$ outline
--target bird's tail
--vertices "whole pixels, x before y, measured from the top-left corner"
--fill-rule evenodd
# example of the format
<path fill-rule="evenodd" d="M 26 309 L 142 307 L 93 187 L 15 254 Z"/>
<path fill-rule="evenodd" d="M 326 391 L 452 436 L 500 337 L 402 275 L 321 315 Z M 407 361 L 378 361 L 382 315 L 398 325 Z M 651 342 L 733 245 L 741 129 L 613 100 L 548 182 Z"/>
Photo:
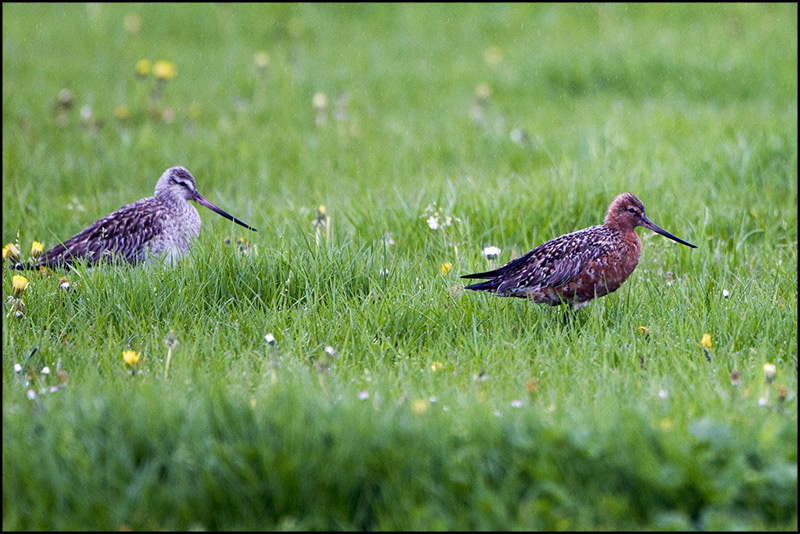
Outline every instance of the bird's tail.
<path fill-rule="evenodd" d="M 492 279 L 486 281 L 470 285 L 464 287 L 467 289 L 477 291 L 490 291 L 495 292 L 498 288 L 500 284 L 500 279 Z"/>

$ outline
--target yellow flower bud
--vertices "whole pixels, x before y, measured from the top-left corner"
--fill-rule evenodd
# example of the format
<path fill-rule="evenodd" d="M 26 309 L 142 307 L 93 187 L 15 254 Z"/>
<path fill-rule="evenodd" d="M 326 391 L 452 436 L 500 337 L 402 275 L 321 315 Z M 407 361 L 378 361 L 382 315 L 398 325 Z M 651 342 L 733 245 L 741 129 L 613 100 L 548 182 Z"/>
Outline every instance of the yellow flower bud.
<path fill-rule="evenodd" d="M 43 253 L 44 249 L 44 248 L 43 244 L 37 241 L 33 241 L 31 249 L 31 255 L 34 259 L 38 259 L 39 256 Z"/>
<path fill-rule="evenodd" d="M 426 412 L 428 408 L 428 401 L 425 399 L 418 399 L 412 402 L 411 408 L 414 413 L 421 414 Z"/>
<path fill-rule="evenodd" d="M 19 250 L 14 243 L 9 243 L 3 247 L 3 259 L 9 258 L 12 262 L 16 262 L 19 260 L 20 254 Z"/>
<path fill-rule="evenodd" d="M 312 105 L 314 109 L 318 110 L 322 110 L 326 108 L 327 104 L 327 96 L 322 92 L 318 92 L 313 95 L 312 100 Z"/>
<path fill-rule="evenodd" d="M 169 80 L 173 78 L 176 74 L 176 68 L 174 64 L 170 62 L 164 60 L 156 62 L 153 66 L 153 72 L 155 76 L 159 79 L 165 80 Z"/>
<path fill-rule="evenodd" d="M 254 62 L 258 68 L 263 69 L 267 67 L 269 63 L 270 58 L 267 53 L 263 51 L 259 51 L 254 54 Z"/>
<path fill-rule="evenodd" d="M 137 365 L 141 354 L 132 350 L 127 350 L 123 352 L 123 358 L 126 364 L 131 367 Z"/>
<path fill-rule="evenodd" d="M 12 279 L 12 285 L 13 291 L 15 296 L 19 296 L 28 286 L 28 280 L 23 276 L 18 275 L 14 275 Z"/>
<path fill-rule="evenodd" d="M 441 264 L 441 275 L 445 275 L 451 271 L 452 269 L 452 263 L 450 262 L 446 262 Z"/>
<path fill-rule="evenodd" d="M 116 117 L 120 120 L 124 120 L 128 118 L 130 114 L 129 111 L 128 107 L 124 105 L 120 105 L 115 108 L 114 113 Z"/>
<path fill-rule="evenodd" d="M 712 347 L 711 337 L 709 333 L 705 333 L 702 338 L 702 339 L 701 343 L 703 347 L 710 350 Z"/>
<path fill-rule="evenodd" d="M 151 68 L 151 62 L 147 59 L 141 59 L 136 63 L 135 70 L 137 75 L 141 77 L 145 77 L 150 74 Z"/>

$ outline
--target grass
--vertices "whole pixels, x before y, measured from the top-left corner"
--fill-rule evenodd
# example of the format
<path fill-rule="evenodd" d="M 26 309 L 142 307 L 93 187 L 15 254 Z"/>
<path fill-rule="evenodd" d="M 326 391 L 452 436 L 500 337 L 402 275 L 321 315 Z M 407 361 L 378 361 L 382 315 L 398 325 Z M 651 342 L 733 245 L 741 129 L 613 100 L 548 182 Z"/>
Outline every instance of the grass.
<path fill-rule="evenodd" d="M 260 230 L 252 234 L 200 208 L 203 230 L 191 255 L 175 267 L 118 267 L 28 276 L 23 318 L 3 314 L 3 529 L 797 529 L 797 8 L 793 5 L 434 6 L 404 5 L 143 6 L 139 5 L 3 5 L 3 243 L 18 242 L 25 258 L 34 239 L 51 246 L 125 203 L 150 195 L 161 171 L 177 163 L 190 168 L 204 196 Z M 639 195 L 655 223 L 698 246 L 694 251 L 644 230 L 641 263 L 623 287 L 564 321 L 564 310 L 463 291 L 459 275 L 489 268 L 483 245 L 500 246 L 499 265 L 550 238 L 600 222 L 609 201 L 622 190 Z M 154 78 L 136 79 L 133 66 L 141 59 L 173 61 L 179 73 L 153 97 Z M 320 204 L 327 206 L 327 225 L 317 233 L 311 223 Z M 141 352 L 136 374 L 125 367 L 122 350 Z M 452 224 L 433 231 L 425 222 L 435 211 Z M 178 339 L 165 377 L 168 331 Z M 56 104 L 64 87 L 74 95 L 70 109 Z M 3 295 L 12 296 L 12 273 L 5 268 Z M 253 63 L 259 50 L 270 54 L 265 70 Z M 316 93 L 327 95 L 324 110 L 311 106 Z M 764 364 L 776 365 L 775 380 L 765 380 Z M 58 289 L 65 273 L 71 290 Z M 713 348 L 700 345 L 707 332 Z"/>

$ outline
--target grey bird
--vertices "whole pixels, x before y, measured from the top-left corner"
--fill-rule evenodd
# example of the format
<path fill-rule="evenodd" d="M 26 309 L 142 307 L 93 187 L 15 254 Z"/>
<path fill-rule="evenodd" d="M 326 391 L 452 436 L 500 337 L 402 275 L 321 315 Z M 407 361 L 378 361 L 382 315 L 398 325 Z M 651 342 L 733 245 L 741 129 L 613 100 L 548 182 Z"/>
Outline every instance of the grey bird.
<path fill-rule="evenodd" d="M 14 267 L 19 269 L 45 267 L 72 267 L 77 261 L 85 261 L 89 266 L 117 259 L 133 264 L 156 260 L 171 264 L 190 251 L 201 227 L 201 220 L 198 212 L 188 201 L 193 201 L 250 230 L 256 230 L 210 202 L 198 192 L 194 178 L 188 170 L 179 165 L 166 170 L 157 182 L 154 195 L 124 206 L 97 221 L 82 231 L 43 253 L 36 263 L 19 264 Z"/>

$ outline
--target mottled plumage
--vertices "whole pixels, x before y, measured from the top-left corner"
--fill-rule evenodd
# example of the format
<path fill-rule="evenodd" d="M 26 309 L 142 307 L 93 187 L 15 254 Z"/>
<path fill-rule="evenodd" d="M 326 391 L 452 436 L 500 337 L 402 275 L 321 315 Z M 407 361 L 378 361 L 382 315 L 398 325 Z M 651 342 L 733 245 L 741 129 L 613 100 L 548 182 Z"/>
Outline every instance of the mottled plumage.
<path fill-rule="evenodd" d="M 624 193 L 617 196 L 609 207 L 603 225 L 591 227 L 555 238 L 538 246 L 524 255 L 495 270 L 462 276 L 462 278 L 488 279 L 487 281 L 467 286 L 466 289 L 492 292 L 499 296 L 530 298 L 535 302 L 555 305 L 570 303 L 577 309 L 597 297 L 603 296 L 618 289 L 637 266 L 641 250 L 641 242 L 634 229 L 638 226 L 643 226 L 680 243 L 695 248 L 692 244 L 682 240 L 658 227 L 646 217 L 642 202 L 632 194 Z"/>
<path fill-rule="evenodd" d="M 188 170 L 180 166 L 167 169 L 157 182 L 154 196 L 131 203 L 96 221 L 92 225 L 47 251 L 41 256 L 36 264 L 21 264 L 16 267 L 23 268 L 46 266 L 70 267 L 76 260 L 85 260 L 91 265 L 114 258 L 132 263 L 146 262 L 154 259 L 172 262 L 191 250 L 194 240 L 199 234 L 201 223 L 199 212 L 187 201 L 192 200 L 249 229 L 254 229 L 216 206 L 201 195 L 197 190 L 194 178 Z"/>

